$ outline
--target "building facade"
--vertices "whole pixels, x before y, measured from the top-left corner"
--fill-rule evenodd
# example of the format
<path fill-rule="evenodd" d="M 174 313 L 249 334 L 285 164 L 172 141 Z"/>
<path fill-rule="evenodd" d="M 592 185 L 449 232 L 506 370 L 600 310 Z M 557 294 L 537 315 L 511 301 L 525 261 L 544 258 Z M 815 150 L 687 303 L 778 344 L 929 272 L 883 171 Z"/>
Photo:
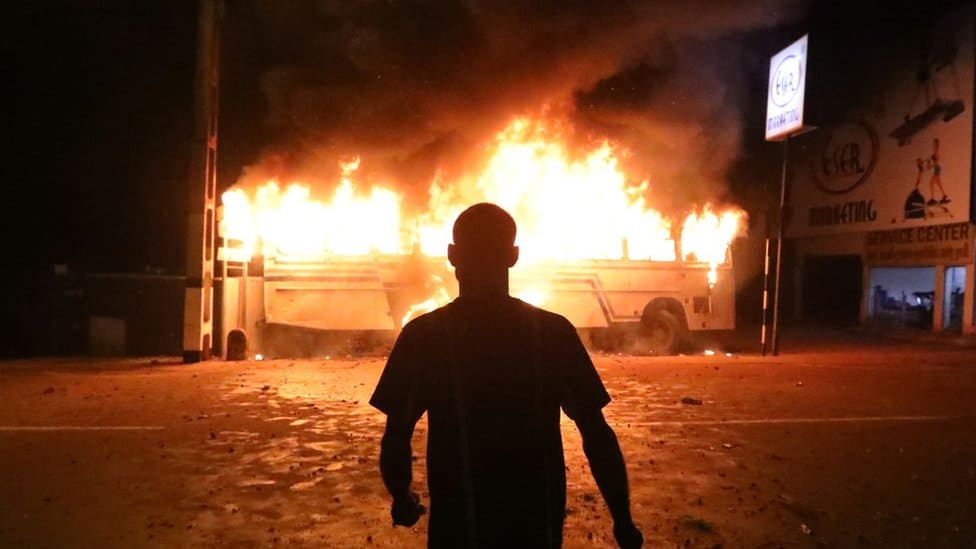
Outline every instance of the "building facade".
<path fill-rule="evenodd" d="M 974 8 L 969 6 L 934 19 L 903 39 L 879 43 L 866 39 L 862 47 L 844 54 L 849 70 L 833 72 L 811 62 L 806 78 L 822 80 L 816 131 L 791 139 L 787 233 L 793 247 L 794 315 L 799 319 L 837 323 L 869 323 L 976 334 L 974 247 L 974 71 Z M 811 51 L 817 48 L 816 35 L 811 35 Z"/>

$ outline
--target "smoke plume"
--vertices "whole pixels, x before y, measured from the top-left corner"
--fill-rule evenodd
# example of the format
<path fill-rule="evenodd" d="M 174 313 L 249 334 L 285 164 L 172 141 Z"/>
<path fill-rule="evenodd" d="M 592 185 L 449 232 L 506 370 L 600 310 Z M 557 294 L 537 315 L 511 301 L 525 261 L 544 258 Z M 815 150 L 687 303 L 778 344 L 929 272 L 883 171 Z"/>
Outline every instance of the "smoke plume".
<path fill-rule="evenodd" d="M 648 179 L 650 204 L 669 210 L 723 198 L 724 174 L 739 150 L 743 78 L 743 34 L 800 16 L 801 0 L 585 1 L 581 0 L 455 1 L 320 0 L 300 2 L 261 2 L 251 5 L 266 66 L 260 81 L 267 107 L 265 150 L 240 180 L 245 184 L 275 171 L 310 180 L 334 181 L 339 161 L 359 155 L 371 181 L 392 182 L 421 204 L 433 175 L 459 174 L 476 162 L 486 142 L 515 116 L 548 113 L 569 123 L 577 146 L 608 138 L 630 151 L 624 165 L 635 180 Z"/>

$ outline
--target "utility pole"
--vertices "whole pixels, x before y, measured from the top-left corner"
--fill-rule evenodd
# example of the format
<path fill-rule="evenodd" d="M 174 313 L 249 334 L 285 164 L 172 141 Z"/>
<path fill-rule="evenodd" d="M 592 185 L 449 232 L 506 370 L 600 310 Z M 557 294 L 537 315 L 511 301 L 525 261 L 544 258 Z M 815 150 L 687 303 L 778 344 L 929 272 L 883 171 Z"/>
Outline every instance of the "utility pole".
<path fill-rule="evenodd" d="M 210 359 L 214 336 L 214 294 L 216 190 L 217 126 L 218 119 L 220 27 L 223 11 L 223 0 L 199 0 L 198 43 L 195 79 L 194 110 L 194 127 L 189 170 L 189 203 L 187 233 L 187 252 L 184 306 L 183 355 L 184 364 Z"/>

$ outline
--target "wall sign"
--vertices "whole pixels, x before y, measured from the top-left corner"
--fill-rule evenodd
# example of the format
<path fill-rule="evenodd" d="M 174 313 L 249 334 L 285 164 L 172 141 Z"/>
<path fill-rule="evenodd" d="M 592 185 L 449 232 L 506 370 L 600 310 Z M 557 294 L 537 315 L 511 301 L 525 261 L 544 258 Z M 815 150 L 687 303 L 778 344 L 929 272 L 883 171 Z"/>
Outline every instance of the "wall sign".
<path fill-rule="evenodd" d="M 971 263 L 973 259 L 973 239 L 974 227 L 967 222 L 942 225 L 936 225 L 881 231 L 870 231 L 867 236 L 865 260 L 869 266 L 895 266 L 946 265 Z"/>
<path fill-rule="evenodd" d="M 860 121 L 847 121 L 822 131 L 821 138 L 813 164 L 814 181 L 818 188 L 827 194 L 844 194 L 861 184 L 870 176 L 877 162 L 879 146 L 877 134 L 867 123 Z"/>

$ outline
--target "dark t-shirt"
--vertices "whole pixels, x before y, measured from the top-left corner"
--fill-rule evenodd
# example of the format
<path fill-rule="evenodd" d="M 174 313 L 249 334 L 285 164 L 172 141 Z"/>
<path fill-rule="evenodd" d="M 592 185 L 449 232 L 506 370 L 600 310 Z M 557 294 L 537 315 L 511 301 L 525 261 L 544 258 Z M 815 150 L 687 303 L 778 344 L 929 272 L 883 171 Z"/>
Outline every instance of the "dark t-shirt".
<path fill-rule="evenodd" d="M 599 410 L 611 401 L 573 326 L 564 318 L 510 297 L 485 304 L 461 298 L 407 324 L 397 340 L 370 403 L 388 415 L 397 415 L 416 421 L 427 411 L 429 421 L 427 466 L 431 508 L 428 541 L 431 547 L 513 547 L 559 547 L 565 508 L 565 472 L 560 429 L 560 407 L 573 419 Z"/>

